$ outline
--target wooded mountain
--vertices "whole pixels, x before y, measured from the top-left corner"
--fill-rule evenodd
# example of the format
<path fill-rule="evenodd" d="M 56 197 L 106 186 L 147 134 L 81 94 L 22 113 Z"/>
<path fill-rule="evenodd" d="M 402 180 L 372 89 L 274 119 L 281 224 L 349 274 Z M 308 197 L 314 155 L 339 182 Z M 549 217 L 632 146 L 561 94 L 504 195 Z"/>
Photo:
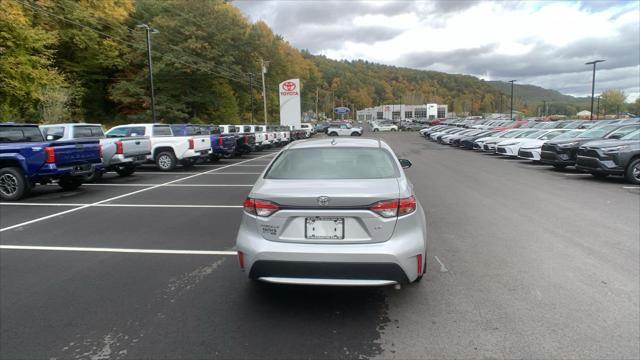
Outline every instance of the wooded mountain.
<path fill-rule="evenodd" d="M 392 103 L 416 104 L 430 102 L 449 104 L 449 111 L 478 113 L 499 111 L 501 101 L 506 112 L 509 100 L 502 83 L 486 82 L 475 77 L 381 65 L 363 61 L 337 61 L 296 49 L 263 22 L 251 23 L 233 4 L 220 0 L 200 1 L 168 0 L 0 0 L 0 105 L 0 121 L 34 121 L 45 122 L 78 121 L 110 123 L 150 121 L 150 111 L 146 34 L 140 25 L 147 24 L 160 32 L 151 34 L 154 84 L 158 117 L 163 122 L 237 123 L 263 119 L 261 71 L 261 58 L 269 62 L 265 80 L 268 116 L 271 121 L 278 121 L 278 83 L 290 78 L 301 78 L 303 111 L 315 110 L 317 98 L 319 111 L 331 112 L 332 104 L 359 108 Z M 553 91 L 530 86 L 518 85 L 515 108 L 530 114 L 534 113 L 542 99 L 566 102 L 572 106 L 556 109 L 559 113 L 575 114 L 574 99 Z"/>

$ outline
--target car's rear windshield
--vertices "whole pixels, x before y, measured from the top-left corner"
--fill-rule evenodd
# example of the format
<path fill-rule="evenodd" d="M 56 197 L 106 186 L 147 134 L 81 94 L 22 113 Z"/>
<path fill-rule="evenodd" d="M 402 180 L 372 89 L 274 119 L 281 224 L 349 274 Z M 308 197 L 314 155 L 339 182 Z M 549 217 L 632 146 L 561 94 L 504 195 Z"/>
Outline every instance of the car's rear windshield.
<path fill-rule="evenodd" d="M 293 149 L 283 152 L 273 163 L 265 175 L 265 179 L 373 179 L 394 178 L 399 176 L 398 166 L 392 156 L 387 150 L 378 148 L 338 147 L 330 148 L 315 148 Z"/>
<path fill-rule="evenodd" d="M 74 131 L 74 137 L 77 138 L 92 138 L 96 137 L 100 138 L 104 137 L 104 134 L 102 129 L 101 126 L 75 126 Z"/>
<path fill-rule="evenodd" d="M 0 126 L 0 143 L 27 142 L 40 142 L 44 141 L 44 140 L 39 128 L 35 126 Z"/>

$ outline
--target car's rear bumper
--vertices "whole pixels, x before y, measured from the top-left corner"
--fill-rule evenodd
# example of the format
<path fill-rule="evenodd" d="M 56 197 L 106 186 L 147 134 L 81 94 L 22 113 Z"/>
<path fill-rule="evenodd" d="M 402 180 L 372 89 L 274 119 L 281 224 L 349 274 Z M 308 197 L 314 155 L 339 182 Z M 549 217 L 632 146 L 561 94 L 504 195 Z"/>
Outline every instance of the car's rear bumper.
<path fill-rule="evenodd" d="M 400 218 L 391 238 L 387 241 L 372 243 L 317 243 L 285 242 L 267 240 L 260 234 L 254 217 L 244 214 L 237 238 L 236 245 L 238 251 L 242 253 L 244 269 L 250 277 L 255 279 L 266 278 L 265 281 L 303 284 L 308 283 L 330 285 L 347 285 L 344 280 L 363 281 L 362 285 L 373 281 L 389 283 L 404 283 L 413 281 L 422 273 L 418 269 L 418 262 L 426 262 L 426 227 L 415 218 L 405 217 L 406 224 L 399 224 L 404 220 Z M 424 213 L 420 207 L 415 215 L 424 217 Z M 298 279 L 292 282 L 291 278 Z"/>

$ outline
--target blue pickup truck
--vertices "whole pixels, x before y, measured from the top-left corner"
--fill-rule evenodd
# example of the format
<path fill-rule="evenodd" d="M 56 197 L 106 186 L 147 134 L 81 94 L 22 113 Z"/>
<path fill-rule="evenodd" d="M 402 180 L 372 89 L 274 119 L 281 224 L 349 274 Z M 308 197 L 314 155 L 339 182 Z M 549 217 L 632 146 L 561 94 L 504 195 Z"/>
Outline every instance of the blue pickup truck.
<path fill-rule="evenodd" d="M 59 186 L 66 190 L 73 190 L 81 186 L 85 178 L 101 168 L 101 148 L 98 139 L 63 141 L 46 141 L 37 125 L 10 123 L 0 123 L 0 199 L 7 201 L 18 200 L 28 195 L 31 190 L 37 183 L 44 184 L 57 180 Z"/>

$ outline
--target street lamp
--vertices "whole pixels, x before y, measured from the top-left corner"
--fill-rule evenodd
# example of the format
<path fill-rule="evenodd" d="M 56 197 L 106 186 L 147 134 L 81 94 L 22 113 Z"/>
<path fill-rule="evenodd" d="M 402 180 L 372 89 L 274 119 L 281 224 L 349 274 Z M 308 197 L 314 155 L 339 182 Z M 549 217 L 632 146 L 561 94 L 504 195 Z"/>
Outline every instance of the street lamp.
<path fill-rule="evenodd" d="M 598 63 L 606 61 L 604 60 L 597 60 L 585 63 L 585 65 L 593 65 L 592 86 L 591 101 L 590 112 L 590 120 L 593 120 L 593 116 L 594 96 L 595 78 L 596 64 Z"/>
<path fill-rule="evenodd" d="M 511 84 L 511 104 L 510 115 L 510 119 L 513 120 L 513 104 L 514 86 L 514 82 L 518 81 L 516 80 L 511 80 L 509 81 Z"/>
<path fill-rule="evenodd" d="M 155 123 L 156 121 L 155 98 L 153 79 L 152 65 L 151 48 L 151 34 L 159 33 L 159 31 L 155 29 L 150 27 L 146 24 L 141 24 L 136 27 L 145 29 L 146 33 L 146 39 L 148 60 L 149 74 L 149 81 L 151 100 L 152 122 Z"/>

